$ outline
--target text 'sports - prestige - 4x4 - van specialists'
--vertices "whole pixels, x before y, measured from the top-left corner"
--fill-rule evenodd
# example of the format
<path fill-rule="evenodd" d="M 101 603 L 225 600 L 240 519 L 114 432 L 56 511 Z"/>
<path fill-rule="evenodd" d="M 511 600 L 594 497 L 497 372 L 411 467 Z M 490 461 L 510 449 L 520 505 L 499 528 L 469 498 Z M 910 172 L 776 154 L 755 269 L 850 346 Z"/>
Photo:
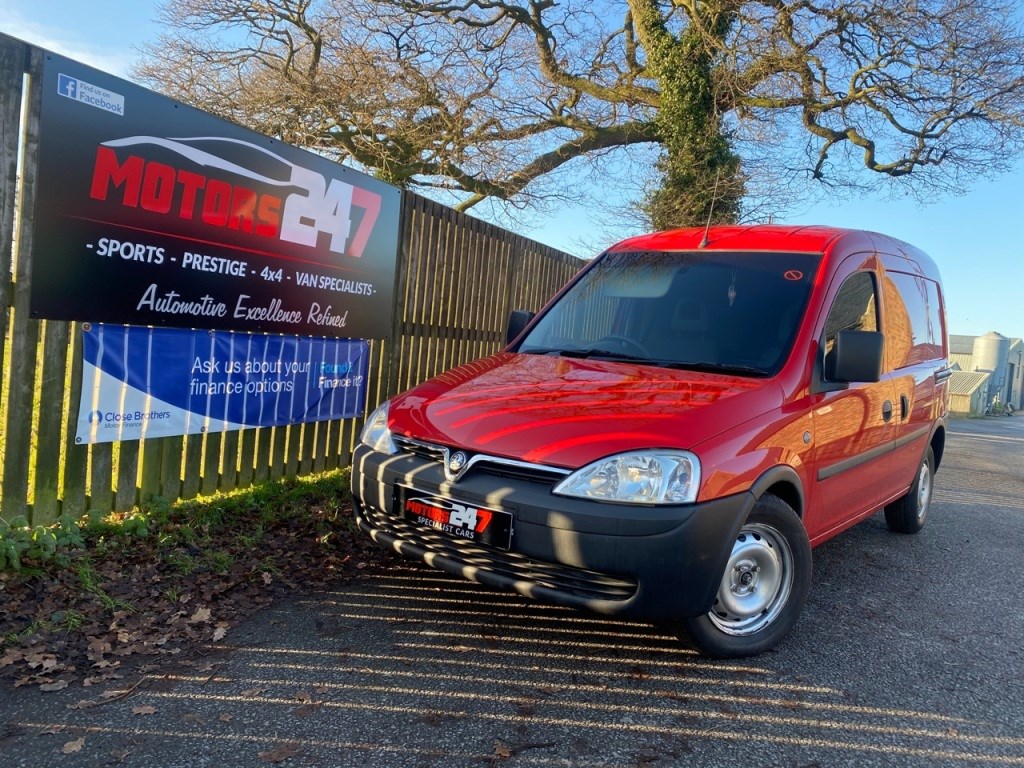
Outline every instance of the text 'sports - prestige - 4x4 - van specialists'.
<path fill-rule="evenodd" d="M 817 227 L 756 226 L 672 231 L 624 240 L 592 262 L 539 314 L 512 312 L 505 351 L 438 376 L 381 405 L 368 418 L 353 460 L 352 484 L 359 526 L 377 542 L 445 571 L 542 600 L 616 616 L 671 625 L 709 654 L 731 658 L 759 653 L 779 643 L 799 618 L 811 581 L 811 549 L 881 509 L 894 532 L 917 533 L 928 517 L 934 475 L 943 457 L 949 369 L 942 289 L 934 261 L 910 245 L 873 233 Z"/>

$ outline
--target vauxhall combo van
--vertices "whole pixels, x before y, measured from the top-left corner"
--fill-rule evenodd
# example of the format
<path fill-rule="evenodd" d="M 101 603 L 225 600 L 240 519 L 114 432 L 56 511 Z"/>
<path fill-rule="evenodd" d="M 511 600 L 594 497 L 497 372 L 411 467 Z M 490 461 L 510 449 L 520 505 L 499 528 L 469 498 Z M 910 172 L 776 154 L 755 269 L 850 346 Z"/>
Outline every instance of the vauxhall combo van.
<path fill-rule="evenodd" d="M 796 624 L 811 585 L 811 549 L 882 509 L 892 531 L 916 534 L 928 519 L 934 476 L 943 458 L 949 370 L 941 281 L 934 261 L 913 246 L 879 234 L 819 227 L 753 226 L 679 230 L 621 241 L 588 265 L 538 314 L 513 312 L 505 351 L 444 373 L 382 404 L 368 417 L 353 459 L 352 486 L 359 527 L 381 545 L 445 571 L 544 601 L 670 627 L 708 654 L 725 658 L 753 655 L 775 646 Z"/>

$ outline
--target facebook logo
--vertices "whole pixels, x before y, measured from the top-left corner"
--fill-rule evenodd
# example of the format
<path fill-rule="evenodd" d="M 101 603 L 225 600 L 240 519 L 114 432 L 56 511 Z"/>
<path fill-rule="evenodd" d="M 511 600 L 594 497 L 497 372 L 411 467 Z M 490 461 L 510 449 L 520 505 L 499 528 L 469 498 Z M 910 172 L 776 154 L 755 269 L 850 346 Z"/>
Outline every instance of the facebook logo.
<path fill-rule="evenodd" d="M 59 73 L 57 88 L 59 94 L 74 101 L 94 107 L 120 116 L 124 116 L 124 97 L 120 94 L 108 90 L 104 88 L 80 79 Z"/>
<path fill-rule="evenodd" d="M 78 96 L 78 80 L 63 74 L 59 74 L 58 79 L 58 92 L 66 97 L 77 100 Z"/>

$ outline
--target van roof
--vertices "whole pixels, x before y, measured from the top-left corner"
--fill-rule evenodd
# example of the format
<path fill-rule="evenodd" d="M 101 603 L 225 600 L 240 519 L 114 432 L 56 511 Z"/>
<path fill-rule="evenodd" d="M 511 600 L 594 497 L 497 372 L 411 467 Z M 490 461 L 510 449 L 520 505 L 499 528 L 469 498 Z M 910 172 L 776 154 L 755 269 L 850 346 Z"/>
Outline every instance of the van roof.
<path fill-rule="evenodd" d="M 913 247 L 878 233 L 816 225 L 796 226 L 768 225 L 731 225 L 727 226 L 714 226 L 707 230 L 707 245 L 701 250 L 744 250 L 822 253 L 838 240 L 863 241 L 863 247 L 869 249 L 877 248 L 881 240 L 886 241 L 907 255 L 916 251 Z M 698 227 L 665 231 L 626 239 L 612 247 L 612 251 L 635 250 L 684 250 L 699 249 L 705 234 L 705 228 Z"/>

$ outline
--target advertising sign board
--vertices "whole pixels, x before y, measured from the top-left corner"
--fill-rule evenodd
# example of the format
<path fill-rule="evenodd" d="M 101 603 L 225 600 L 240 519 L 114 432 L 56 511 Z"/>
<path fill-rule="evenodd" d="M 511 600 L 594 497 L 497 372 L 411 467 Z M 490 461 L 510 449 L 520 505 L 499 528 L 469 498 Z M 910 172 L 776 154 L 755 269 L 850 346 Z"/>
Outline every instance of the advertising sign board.
<path fill-rule="evenodd" d="M 359 340 L 254 335 L 239 333 L 95 324 L 83 330 L 83 381 L 76 435 L 76 443 L 98 443 L 357 417 L 364 414 L 369 343 Z"/>
<path fill-rule="evenodd" d="M 368 338 L 386 337 L 391 319 L 400 216 L 400 190 L 364 174 L 254 132 L 55 54 L 46 54 L 43 76 L 30 312 L 36 318 Z"/>

